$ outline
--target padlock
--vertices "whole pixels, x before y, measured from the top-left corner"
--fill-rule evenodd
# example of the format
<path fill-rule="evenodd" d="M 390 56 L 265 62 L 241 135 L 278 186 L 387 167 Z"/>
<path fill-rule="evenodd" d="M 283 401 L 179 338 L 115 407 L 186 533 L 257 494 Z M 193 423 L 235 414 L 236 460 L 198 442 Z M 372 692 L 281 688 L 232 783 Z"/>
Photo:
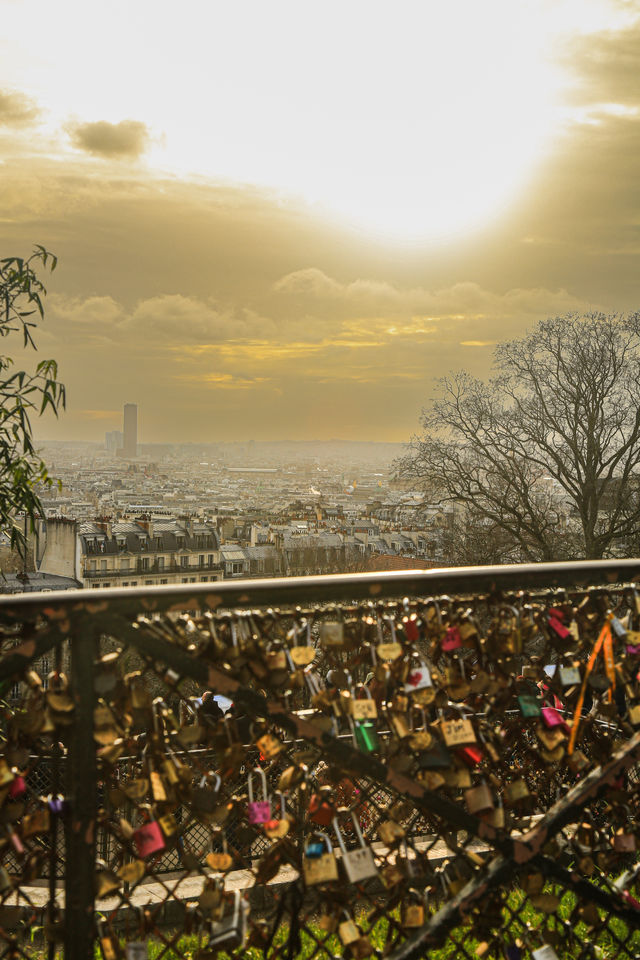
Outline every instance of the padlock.
<path fill-rule="evenodd" d="M 529 798 L 530 794 L 526 782 L 521 778 L 505 784 L 503 798 L 505 805 L 509 806 L 513 806 Z"/>
<path fill-rule="evenodd" d="M 191 807 L 196 816 L 200 819 L 207 821 L 209 817 L 216 809 L 220 803 L 220 798 L 219 794 L 221 783 L 221 777 L 213 771 L 209 771 L 208 774 L 202 776 L 198 785 L 191 790 Z"/>
<path fill-rule="evenodd" d="M 142 860 L 134 860 L 122 865 L 116 872 L 118 877 L 125 883 L 132 885 L 137 884 L 144 876 L 146 872 L 146 866 Z"/>
<path fill-rule="evenodd" d="M 328 827 L 331 822 L 336 815 L 336 811 L 331 800 L 333 793 L 332 787 L 320 787 L 319 790 L 311 794 L 307 816 L 312 823 L 316 823 L 321 827 Z"/>
<path fill-rule="evenodd" d="M 485 813 L 493 808 L 494 804 L 494 797 L 488 785 L 484 781 L 477 786 L 465 791 L 465 800 L 469 813 L 476 815 L 476 814 Z"/>
<path fill-rule="evenodd" d="M 342 863 L 349 882 L 355 884 L 379 875 L 378 873 L 372 849 L 365 844 L 360 825 L 356 814 L 352 810 L 351 817 L 359 844 L 359 848 L 347 850 L 337 817 L 333 819 L 333 825 L 342 854 Z"/>
<path fill-rule="evenodd" d="M 423 899 L 419 892 L 414 888 L 409 888 L 406 893 L 401 903 L 400 912 L 400 924 L 405 928 L 418 928 L 423 926 L 425 921 L 425 908 Z"/>
<path fill-rule="evenodd" d="M 5 758 L 0 756 L 0 788 L 12 784 L 15 778 L 15 773 L 10 768 Z"/>
<path fill-rule="evenodd" d="M 276 791 L 279 798 L 279 814 L 277 818 L 270 819 L 263 824 L 263 830 L 266 836 L 271 839 L 281 839 L 288 834 L 291 823 L 286 811 L 286 803 L 284 793 L 280 791 Z"/>
<path fill-rule="evenodd" d="M 431 688 L 433 687 L 430 669 L 426 662 L 423 658 L 418 658 L 418 666 L 410 666 L 404 688 L 407 693 L 412 693 L 416 691 Z"/>
<path fill-rule="evenodd" d="M 379 738 L 375 722 L 372 720 L 361 720 L 355 721 L 349 716 L 349 721 L 352 731 L 352 735 L 355 746 L 362 752 L 367 753 L 374 753 L 379 747 Z"/>
<path fill-rule="evenodd" d="M 303 624 L 304 632 L 306 635 L 306 645 L 298 645 L 298 626 L 295 620 L 288 638 L 293 641 L 293 645 L 289 649 L 289 655 L 293 664 L 297 667 L 307 667 L 312 663 L 316 656 L 316 650 L 311 644 L 311 625 L 308 620 Z"/>
<path fill-rule="evenodd" d="M 248 822 L 254 825 L 263 824 L 271 819 L 271 805 L 268 797 L 266 776 L 262 768 L 257 767 L 249 773 L 247 782 L 248 794 Z M 253 779 L 257 773 L 261 781 L 263 800 L 254 800 Z"/>
<path fill-rule="evenodd" d="M 17 772 L 13 780 L 10 784 L 8 792 L 8 797 L 12 800 L 17 800 L 23 797 L 26 792 L 26 783 L 24 777 Z"/>
<path fill-rule="evenodd" d="M 22 837 L 27 838 L 34 835 L 48 832 L 50 828 L 50 812 L 48 806 L 37 809 L 31 813 L 24 816 L 22 822 Z"/>
<path fill-rule="evenodd" d="M 532 960 L 559 960 L 558 955 L 550 944 L 545 944 L 531 951 Z"/>
<path fill-rule="evenodd" d="M 12 888 L 12 881 L 8 872 L 4 865 L 0 865 L 0 894 L 4 893 Z"/>
<path fill-rule="evenodd" d="M 166 847 L 166 842 L 159 824 L 157 821 L 152 821 L 139 827 L 133 831 L 133 839 L 140 857 L 145 858 L 164 850 Z"/>
<path fill-rule="evenodd" d="M 460 648 L 463 646 L 463 640 L 458 625 L 454 623 L 454 625 L 447 627 L 445 635 L 441 641 L 441 648 L 443 652 L 451 652 Z"/>
<path fill-rule="evenodd" d="M 537 697 L 527 694 L 522 694 L 517 697 L 518 705 L 523 717 L 528 718 L 537 717 L 541 716 L 541 702 Z"/>
<path fill-rule="evenodd" d="M 452 747 L 475 743 L 476 739 L 475 731 L 471 722 L 467 717 L 462 716 L 455 719 L 441 721 L 441 729 L 444 741 L 447 746 Z"/>
<path fill-rule="evenodd" d="M 560 681 L 563 687 L 569 687 L 581 684 L 581 675 L 579 667 L 575 666 L 560 666 L 558 672 Z"/>
<path fill-rule="evenodd" d="M 256 740 L 256 745 L 259 749 L 262 756 L 267 760 L 273 760 L 281 753 L 284 748 L 284 744 L 276 737 L 270 733 L 266 733 Z"/>
<path fill-rule="evenodd" d="M 100 946 L 103 954 L 104 960 L 117 960 L 120 954 L 118 941 L 111 931 L 104 919 L 99 919 L 97 922 Z"/>
<path fill-rule="evenodd" d="M 389 820 L 381 822 L 377 829 L 378 835 L 383 844 L 390 848 L 401 842 L 406 836 L 406 831 L 400 824 L 390 818 Z"/>
<path fill-rule="evenodd" d="M 615 833 L 611 841 L 614 850 L 618 853 L 631 853 L 637 851 L 637 843 L 635 835 L 627 831 L 623 828 L 619 828 Z"/>
<path fill-rule="evenodd" d="M 345 946 L 349 946 L 359 939 L 361 934 L 359 929 L 352 917 L 351 918 L 345 909 L 341 914 L 347 918 L 338 924 L 338 934 L 340 939 Z"/>
<path fill-rule="evenodd" d="M 325 621 L 319 625 L 319 636 L 321 645 L 326 648 L 338 649 L 345 646 L 344 629 L 344 624 L 340 621 Z"/>
<path fill-rule="evenodd" d="M 247 901 L 239 890 L 231 892 L 231 908 L 224 911 L 221 918 L 212 921 L 207 947 L 217 950 L 234 950 L 243 947 L 246 939 L 249 908 Z"/>
<path fill-rule="evenodd" d="M 322 832 L 315 832 L 312 836 L 320 837 L 320 843 L 311 841 L 305 845 L 302 861 L 304 880 L 307 886 L 330 882 L 338 880 L 338 872 L 336 859 L 328 835 Z"/>
<path fill-rule="evenodd" d="M 549 706 L 543 706 L 541 709 L 542 718 L 545 725 L 551 729 L 559 727 L 568 733 L 569 731 L 569 727 L 561 713 L 556 708 Z"/>
<path fill-rule="evenodd" d="M 366 685 L 361 684 L 356 689 L 350 703 L 350 712 L 353 719 L 357 721 L 368 720 L 375 720 L 378 715 L 377 705 L 371 694 L 371 692 Z M 364 698 L 358 697 L 355 694 L 360 691 L 364 692 Z"/>
<path fill-rule="evenodd" d="M 222 852 L 213 851 L 208 854 L 205 859 L 208 866 L 214 871 L 224 873 L 231 869 L 233 865 L 233 859 L 228 851 L 227 841 L 225 832 L 222 830 L 222 844 L 223 848 Z"/>

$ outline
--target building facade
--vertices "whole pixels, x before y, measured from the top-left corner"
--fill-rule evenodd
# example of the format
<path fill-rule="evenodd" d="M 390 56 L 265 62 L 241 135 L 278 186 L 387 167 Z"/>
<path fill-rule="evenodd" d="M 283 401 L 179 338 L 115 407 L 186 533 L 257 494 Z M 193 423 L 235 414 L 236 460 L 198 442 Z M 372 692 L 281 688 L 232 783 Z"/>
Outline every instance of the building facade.
<path fill-rule="evenodd" d="M 130 587 L 209 582 L 223 579 L 219 538 L 214 527 L 197 519 L 128 520 L 116 521 L 104 520 L 82 521 L 48 518 L 43 527 L 44 547 L 38 570 L 42 572 L 75 578 L 86 588 Z"/>

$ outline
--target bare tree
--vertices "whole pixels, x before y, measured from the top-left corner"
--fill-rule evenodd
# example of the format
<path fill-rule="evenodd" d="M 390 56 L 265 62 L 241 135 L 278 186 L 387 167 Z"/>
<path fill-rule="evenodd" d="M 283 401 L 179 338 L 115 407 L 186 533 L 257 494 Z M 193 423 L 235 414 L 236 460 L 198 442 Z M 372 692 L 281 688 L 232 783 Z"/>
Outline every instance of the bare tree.
<path fill-rule="evenodd" d="M 440 393 L 422 417 L 423 435 L 412 438 L 408 453 L 398 464 L 401 475 L 418 479 L 430 499 L 466 505 L 479 517 L 502 532 L 527 560 L 605 557 L 640 535 L 640 499 L 636 472 L 640 458 L 640 313 L 626 317 L 593 313 L 583 316 L 572 314 L 542 321 L 525 337 L 500 344 L 494 352 L 496 375 L 486 383 L 461 370 L 439 381 Z"/>

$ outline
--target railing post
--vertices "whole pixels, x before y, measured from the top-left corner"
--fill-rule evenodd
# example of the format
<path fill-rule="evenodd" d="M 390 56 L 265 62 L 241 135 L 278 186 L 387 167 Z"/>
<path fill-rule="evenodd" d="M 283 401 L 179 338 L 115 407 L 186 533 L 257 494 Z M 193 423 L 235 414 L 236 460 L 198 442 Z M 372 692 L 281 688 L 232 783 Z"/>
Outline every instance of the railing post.
<path fill-rule="evenodd" d="M 69 812 L 65 824 L 66 857 L 65 870 L 65 917 L 64 950 L 65 960 L 94 960 L 94 890 L 97 805 L 97 766 L 94 736 L 94 712 L 95 700 L 93 664 L 98 652 L 98 634 L 96 617 L 71 613 L 71 688 L 75 704 L 75 709 L 67 743 L 68 751 L 66 790 Z"/>

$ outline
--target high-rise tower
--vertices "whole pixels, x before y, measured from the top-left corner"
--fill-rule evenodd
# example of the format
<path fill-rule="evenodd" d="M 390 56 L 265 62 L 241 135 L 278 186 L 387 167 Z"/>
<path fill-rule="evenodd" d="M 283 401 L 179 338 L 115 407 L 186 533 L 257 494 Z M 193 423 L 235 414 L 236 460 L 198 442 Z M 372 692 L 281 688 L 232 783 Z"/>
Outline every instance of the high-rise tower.
<path fill-rule="evenodd" d="M 122 456 L 127 459 L 131 459 L 137 457 L 137 404 L 128 403 L 124 405 L 124 412 L 123 433 L 124 435 Z"/>

